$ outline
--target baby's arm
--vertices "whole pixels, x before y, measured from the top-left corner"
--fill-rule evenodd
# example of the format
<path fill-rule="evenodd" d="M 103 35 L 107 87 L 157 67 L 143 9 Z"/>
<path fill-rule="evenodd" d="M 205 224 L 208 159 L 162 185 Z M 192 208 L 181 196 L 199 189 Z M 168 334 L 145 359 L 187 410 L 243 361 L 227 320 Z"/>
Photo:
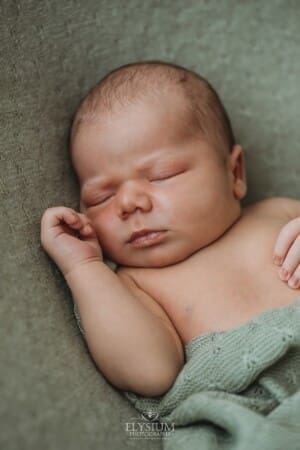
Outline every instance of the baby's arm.
<path fill-rule="evenodd" d="M 111 383 L 121 389 L 131 391 L 148 396 L 161 395 L 170 388 L 183 364 L 183 351 L 178 348 L 178 337 L 162 318 L 157 305 L 152 298 L 137 288 L 133 290 L 125 274 L 119 276 L 103 263 L 102 251 L 91 223 L 86 216 L 66 207 L 54 207 L 45 211 L 41 223 L 41 241 L 44 248 L 61 270 L 70 288 L 78 306 L 88 346 L 95 363 Z M 145 301 L 147 296 L 147 306 Z"/>
<path fill-rule="evenodd" d="M 78 307 L 89 348 L 95 362 L 103 374 L 116 386 L 121 389 L 131 391 L 148 396 L 160 395 L 166 392 L 172 385 L 182 365 L 176 341 L 170 330 L 156 314 L 147 309 L 137 296 L 132 294 L 115 273 L 102 262 L 95 261 L 78 267 L 69 272 L 65 278 L 71 290 Z"/>

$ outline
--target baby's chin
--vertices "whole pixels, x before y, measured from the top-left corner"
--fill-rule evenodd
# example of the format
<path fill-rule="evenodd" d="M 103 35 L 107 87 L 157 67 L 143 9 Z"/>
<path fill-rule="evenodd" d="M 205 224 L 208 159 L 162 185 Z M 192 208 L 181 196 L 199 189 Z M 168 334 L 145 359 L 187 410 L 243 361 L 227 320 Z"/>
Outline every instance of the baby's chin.
<path fill-rule="evenodd" d="M 120 255 L 119 257 L 107 256 L 106 258 L 114 265 L 129 267 L 144 268 L 161 268 L 173 265 L 181 262 L 188 258 L 193 252 L 187 252 L 183 253 L 178 251 L 173 253 L 169 251 L 163 252 L 144 252 L 144 255 L 141 251 L 134 255 Z"/>

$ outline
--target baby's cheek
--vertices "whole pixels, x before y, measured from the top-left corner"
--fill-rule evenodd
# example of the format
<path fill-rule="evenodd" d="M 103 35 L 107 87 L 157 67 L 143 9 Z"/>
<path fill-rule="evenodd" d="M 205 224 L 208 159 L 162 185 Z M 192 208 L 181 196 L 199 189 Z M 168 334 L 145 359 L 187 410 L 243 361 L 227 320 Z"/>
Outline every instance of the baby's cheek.
<path fill-rule="evenodd" d="M 91 222 L 96 232 L 98 237 L 102 234 L 103 226 L 103 220 L 96 211 L 94 211 L 90 209 L 91 210 L 88 210 L 87 214 L 86 214 L 89 219 Z M 93 209 L 95 209 L 94 207 Z"/>
<path fill-rule="evenodd" d="M 182 191 L 173 188 L 173 190 L 166 192 L 158 198 L 157 202 L 154 204 L 155 208 L 155 212 L 163 217 L 166 217 L 171 220 L 175 220 L 180 218 L 180 213 L 186 209 L 186 204 L 189 200 L 189 197 Z"/>
<path fill-rule="evenodd" d="M 104 241 L 108 247 L 114 247 L 121 235 L 120 225 L 118 226 L 115 222 L 114 218 L 109 214 L 102 213 L 101 216 L 99 213 L 94 219 L 94 226 L 98 237 Z"/>

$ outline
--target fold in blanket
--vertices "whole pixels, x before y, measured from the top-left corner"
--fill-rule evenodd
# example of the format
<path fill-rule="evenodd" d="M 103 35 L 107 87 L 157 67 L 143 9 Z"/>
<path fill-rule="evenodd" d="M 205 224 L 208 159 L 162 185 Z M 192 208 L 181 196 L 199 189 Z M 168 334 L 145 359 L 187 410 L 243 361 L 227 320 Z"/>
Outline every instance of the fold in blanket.
<path fill-rule="evenodd" d="M 185 346 L 186 362 L 169 391 L 162 396 L 146 397 L 130 392 L 124 392 L 125 396 L 147 421 L 160 425 L 160 434 L 164 444 L 164 450 L 186 449 L 217 450 L 300 450 L 300 296 L 294 302 L 286 306 L 266 311 L 238 327 L 221 332 L 211 332 L 195 337 Z"/>

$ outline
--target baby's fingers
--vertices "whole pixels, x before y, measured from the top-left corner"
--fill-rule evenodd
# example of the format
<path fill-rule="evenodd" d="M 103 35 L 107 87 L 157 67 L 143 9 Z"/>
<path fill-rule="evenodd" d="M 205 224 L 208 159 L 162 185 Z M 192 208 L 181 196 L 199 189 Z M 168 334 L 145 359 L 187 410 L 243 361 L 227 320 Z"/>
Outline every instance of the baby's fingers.
<path fill-rule="evenodd" d="M 288 252 L 285 258 L 279 273 L 280 278 L 285 281 L 289 280 L 293 273 L 294 273 L 300 262 L 300 235 L 298 235 L 298 236 L 293 243 Z"/>
<path fill-rule="evenodd" d="M 282 264 L 291 246 L 295 240 L 299 237 L 300 233 L 300 218 L 295 218 L 297 219 L 292 220 L 285 225 L 281 230 L 278 237 L 275 245 L 274 254 L 274 263 L 278 265 Z"/>
<path fill-rule="evenodd" d="M 93 227 L 88 223 L 87 223 L 79 230 L 80 234 L 85 237 L 92 237 L 92 238 L 96 237 L 96 233 Z"/>
<path fill-rule="evenodd" d="M 66 222 L 68 226 L 77 231 L 82 235 L 86 236 L 90 235 L 94 233 L 94 231 L 90 223 L 88 218 L 83 214 L 70 210 L 68 210 L 64 217 L 64 221 Z"/>
<path fill-rule="evenodd" d="M 292 288 L 294 288 L 299 289 L 300 287 L 300 264 L 299 264 L 296 269 L 292 275 L 289 279 L 288 281 L 288 285 Z"/>

